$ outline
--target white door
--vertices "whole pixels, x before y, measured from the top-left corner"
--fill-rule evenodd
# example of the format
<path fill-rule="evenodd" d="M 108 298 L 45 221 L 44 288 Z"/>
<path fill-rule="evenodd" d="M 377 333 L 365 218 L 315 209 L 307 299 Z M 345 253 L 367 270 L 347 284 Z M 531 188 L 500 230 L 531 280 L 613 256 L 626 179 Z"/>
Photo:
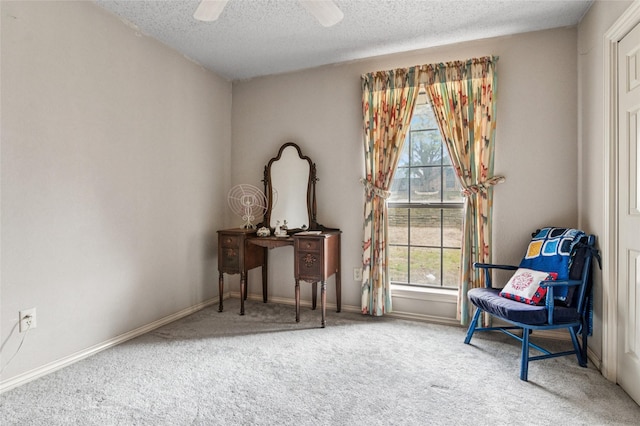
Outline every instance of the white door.
<path fill-rule="evenodd" d="M 617 306 L 618 310 L 617 361 L 617 382 L 636 402 L 640 403 L 640 172 L 638 166 L 640 162 L 640 148 L 638 142 L 640 134 L 640 24 L 619 42 L 618 57 L 618 99 L 619 103 L 618 116 L 619 147 L 618 152 L 618 232 L 618 295 Z"/>

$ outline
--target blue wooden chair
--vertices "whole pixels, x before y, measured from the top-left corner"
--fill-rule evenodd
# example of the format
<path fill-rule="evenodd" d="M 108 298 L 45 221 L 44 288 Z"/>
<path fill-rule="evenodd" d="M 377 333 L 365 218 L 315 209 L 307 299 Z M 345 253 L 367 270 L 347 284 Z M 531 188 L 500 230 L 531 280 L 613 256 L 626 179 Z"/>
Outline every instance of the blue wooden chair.
<path fill-rule="evenodd" d="M 468 298 L 477 308 L 467 332 L 464 343 L 469 344 L 475 332 L 482 331 L 500 331 L 522 342 L 520 377 L 524 382 L 528 380 L 528 362 L 575 354 L 580 366 L 587 367 L 587 339 L 591 332 L 591 269 L 593 256 L 600 262 L 598 251 L 595 247 L 595 235 L 586 235 L 581 231 L 562 228 L 545 228 L 535 232 L 520 266 L 484 264 L 477 263 L 473 266 L 484 270 L 487 287 L 473 289 L 468 292 Z M 507 292 L 511 291 L 492 287 L 491 274 L 492 269 L 517 271 L 507 285 L 522 279 L 516 277 L 523 267 L 540 270 L 551 274 L 546 278 L 558 277 L 554 279 L 545 279 L 536 283 L 539 287 L 535 294 L 541 300 L 537 303 L 528 299 L 523 302 L 523 298 Z M 568 329 L 573 345 L 573 350 L 554 353 L 530 341 L 530 335 L 533 330 L 554 330 L 557 329 Z M 483 311 L 507 324 L 506 326 L 477 327 Z M 531 356 L 530 349 L 538 350 L 543 355 Z M 540 292 L 546 297 L 541 298 Z M 521 333 L 515 334 L 518 329 Z"/>

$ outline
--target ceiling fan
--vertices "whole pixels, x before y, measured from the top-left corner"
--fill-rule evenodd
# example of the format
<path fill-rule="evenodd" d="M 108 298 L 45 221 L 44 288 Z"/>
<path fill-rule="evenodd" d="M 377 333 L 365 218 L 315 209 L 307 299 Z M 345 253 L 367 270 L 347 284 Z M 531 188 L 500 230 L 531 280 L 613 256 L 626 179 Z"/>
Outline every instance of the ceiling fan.
<path fill-rule="evenodd" d="M 338 7 L 333 0 L 298 0 L 300 4 L 306 8 L 310 13 L 316 17 L 320 24 L 326 27 L 330 27 L 336 24 L 342 20 L 344 16 L 342 11 Z M 229 0 L 202 0 L 198 7 L 194 13 L 194 18 L 201 21 L 209 22 L 217 20 Z"/>

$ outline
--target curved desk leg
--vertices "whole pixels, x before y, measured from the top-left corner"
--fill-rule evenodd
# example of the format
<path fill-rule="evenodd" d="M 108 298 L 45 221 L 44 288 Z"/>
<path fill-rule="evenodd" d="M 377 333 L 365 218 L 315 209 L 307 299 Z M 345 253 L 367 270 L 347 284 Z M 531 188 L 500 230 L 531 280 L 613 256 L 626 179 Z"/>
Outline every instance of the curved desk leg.
<path fill-rule="evenodd" d="M 268 249 L 264 247 L 264 263 L 261 268 L 262 268 L 262 281 L 263 299 L 263 303 L 267 303 L 268 298 L 267 297 L 267 290 L 268 268 Z"/>
<path fill-rule="evenodd" d="M 295 279 L 295 300 L 296 318 L 296 322 L 300 322 L 300 284 L 298 279 Z"/>
<path fill-rule="evenodd" d="M 248 296 L 248 271 L 245 271 L 244 276 L 245 277 L 244 282 L 244 293 L 243 301 L 246 301 Z M 241 291 L 242 293 L 242 290 Z"/>
<path fill-rule="evenodd" d="M 224 283 L 223 272 L 219 272 L 219 305 L 218 312 L 222 312 L 223 310 L 223 295 Z"/>
<path fill-rule="evenodd" d="M 337 313 L 341 312 L 341 274 L 340 270 L 338 270 L 335 276 L 336 290 L 336 295 Z"/>
<path fill-rule="evenodd" d="M 323 280 L 321 284 L 321 300 L 322 318 L 321 327 L 324 328 L 325 326 L 326 306 L 326 280 Z"/>
<path fill-rule="evenodd" d="M 246 296 L 247 290 L 247 273 L 248 272 L 244 271 L 240 273 L 240 298 L 241 304 L 240 315 L 244 315 L 244 304 Z"/>
<path fill-rule="evenodd" d="M 312 285 L 312 310 L 315 310 L 317 306 L 317 282 L 313 282 Z"/>

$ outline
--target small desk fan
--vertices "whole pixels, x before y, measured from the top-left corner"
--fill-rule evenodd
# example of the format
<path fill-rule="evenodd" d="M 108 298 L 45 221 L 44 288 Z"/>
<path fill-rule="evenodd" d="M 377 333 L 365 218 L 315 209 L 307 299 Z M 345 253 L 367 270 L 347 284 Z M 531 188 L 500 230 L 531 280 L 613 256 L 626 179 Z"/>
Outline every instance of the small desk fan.
<path fill-rule="evenodd" d="M 263 216 L 266 211 L 266 196 L 261 190 L 254 186 L 247 184 L 240 184 L 231 188 L 228 194 L 228 203 L 231 210 L 245 221 L 243 228 L 248 229 L 255 229 L 256 225 L 252 223 L 258 216 Z"/>

